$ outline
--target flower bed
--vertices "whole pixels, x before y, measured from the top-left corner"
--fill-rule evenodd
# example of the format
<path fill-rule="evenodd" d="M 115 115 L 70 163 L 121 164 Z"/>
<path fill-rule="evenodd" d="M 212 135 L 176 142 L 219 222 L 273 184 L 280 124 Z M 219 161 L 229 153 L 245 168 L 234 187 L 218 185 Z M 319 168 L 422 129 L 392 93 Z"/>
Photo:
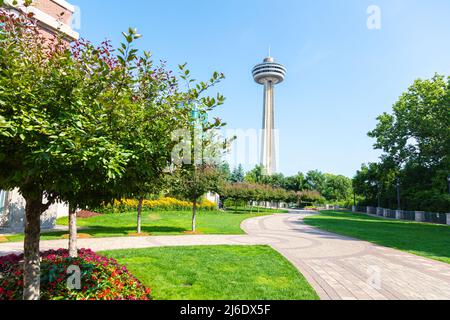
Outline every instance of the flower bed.
<path fill-rule="evenodd" d="M 62 249 L 48 251 L 41 254 L 42 259 L 41 266 L 41 300 L 151 300 L 150 290 L 141 284 L 125 267 L 118 264 L 115 260 L 100 256 L 89 250 L 83 249 L 79 250 L 79 258 L 70 258 L 67 250 Z M 0 300 L 21 300 L 23 291 L 23 255 L 9 255 L 0 258 Z M 69 267 L 81 270 L 81 289 L 69 289 L 68 282 L 70 276 Z"/>
<path fill-rule="evenodd" d="M 143 200 L 143 210 L 163 210 L 167 211 L 186 210 L 192 210 L 193 203 L 188 201 L 184 201 L 173 198 L 166 197 L 156 200 Z M 115 200 L 113 204 L 108 204 L 97 210 L 106 213 L 111 213 L 126 212 L 136 210 L 140 201 L 133 199 L 123 199 L 121 200 Z M 198 210 L 216 210 L 218 205 L 204 198 L 198 205 Z"/>

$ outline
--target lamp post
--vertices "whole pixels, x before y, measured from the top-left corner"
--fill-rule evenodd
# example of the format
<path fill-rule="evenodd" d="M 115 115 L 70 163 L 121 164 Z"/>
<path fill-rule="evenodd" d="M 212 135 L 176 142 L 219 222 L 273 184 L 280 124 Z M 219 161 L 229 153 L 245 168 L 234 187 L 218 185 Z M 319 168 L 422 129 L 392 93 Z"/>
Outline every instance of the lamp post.
<path fill-rule="evenodd" d="M 396 180 L 397 196 L 397 204 L 398 210 L 401 210 L 401 206 L 400 193 L 400 180 L 398 177 Z"/>
<path fill-rule="evenodd" d="M 378 204 L 378 208 L 382 207 L 381 206 L 381 185 L 380 187 L 381 183 L 379 181 L 377 186 L 378 188 L 377 198 Z"/>
<path fill-rule="evenodd" d="M 447 177 L 448 189 L 450 195 L 450 173 Z"/>

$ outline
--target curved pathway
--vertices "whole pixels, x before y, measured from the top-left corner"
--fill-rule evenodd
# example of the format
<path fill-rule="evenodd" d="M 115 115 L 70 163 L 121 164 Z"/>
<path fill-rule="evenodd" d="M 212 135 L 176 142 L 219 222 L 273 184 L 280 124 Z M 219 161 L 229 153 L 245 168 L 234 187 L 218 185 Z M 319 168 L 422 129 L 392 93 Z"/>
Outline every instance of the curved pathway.
<path fill-rule="evenodd" d="M 235 236 L 219 235 L 170 236 L 79 239 L 77 246 L 91 249 L 95 251 L 121 249 L 144 248 L 172 246 L 217 245 L 269 245 L 291 261 L 307 279 L 322 299 L 348 300 L 353 299 L 373 300 L 392 299 L 450 299 L 450 265 L 392 249 L 382 247 L 366 242 L 326 232 L 306 225 L 303 221 L 304 217 L 313 214 L 303 211 L 293 211 L 289 214 L 283 214 L 253 218 L 242 222 L 242 228 L 248 234 Z M 2 243 L 0 247 L 0 256 L 10 253 L 18 253 L 22 251 L 23 243 Z M 67 240 L 54 240 L 50 241 L 41 241 L 41 250 L 55 249 L 67 246 Z"/>
<path fill-rule="evenodd" d="M 320 230 L 303 223 L 303 218 L 312 213 L 298 212 L 296 214 L 262 217 L 245 221 L 241 227 L 250 235 L 272 240 L 271 246 L 282 254 L 296 266 L 316 290 L 321 299 L 368 300 L 387 300 L 450 299 L 450 265 L 389 248 L 378 246 L 371 243 L 342 236 Z"/>

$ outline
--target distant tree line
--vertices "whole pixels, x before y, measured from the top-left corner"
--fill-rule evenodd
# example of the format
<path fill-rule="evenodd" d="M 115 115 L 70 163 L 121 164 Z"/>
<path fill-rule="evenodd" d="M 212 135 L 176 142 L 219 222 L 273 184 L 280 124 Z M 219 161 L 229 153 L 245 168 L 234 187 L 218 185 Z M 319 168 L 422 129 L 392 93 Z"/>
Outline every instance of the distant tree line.
<path fill-rule="evenodd" d="M 282 174 L 264 175 L 263 166 L 258 166 L 246 173 L 241 165 L 237 166 L 234 170 L 230 170 L 229 166 L 225 164 L 222 168 L 227 181 L 231 185 L 230 189 L 239 194 L 246 193 L 248 201 L 269 201 L 276 202 L 281 201 L 301 204 L 305 205 L 320 204 L 328 203 L 333 204 L 340 204 L 343 206 L 348 206 L 352 204 L 353 199 L 352 180 L 344 176 L 325 173 L 316 170 L 307 172 L 306 175 L 300 172 L 293 176 L 285 176 Z"/>

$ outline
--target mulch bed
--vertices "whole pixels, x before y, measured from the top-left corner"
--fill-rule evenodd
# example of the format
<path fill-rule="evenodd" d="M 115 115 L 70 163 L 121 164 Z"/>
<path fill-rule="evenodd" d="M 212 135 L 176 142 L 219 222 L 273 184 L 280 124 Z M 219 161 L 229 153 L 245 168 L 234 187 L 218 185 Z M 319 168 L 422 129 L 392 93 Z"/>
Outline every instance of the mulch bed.
<path fill-rule="evenodd" d="M 183 234 L 188 235 L 202 235 L 204 234 L 200 231 L 194 231 L 196 232 L 190 231 L 184 231 Z"/>
<path fill-rule="evenodd" d="M 89 239 L 93 237 L 89 234 L 78 233 L 77 235 L 77 239 Z M 69 239 L 69 234 L 67 234 L 62 236 L 63 239 Z"/>
<path fill-rule="evenodd" d="M 129 235 L 127 236 L 132 237 L 144 237 L 151 236 L 151 234 L 149 233 L 143 232 L 139 233 L 135 232 L 131 232 L 127 234 Z"/>
<path fill-rule="evenodd" d="M 83 210 L 84 211 L 79 211 L 77 214 L 77 218 L 79 218 L 84 219 L 94 217 L 102 215 L 101 214 L 89 211 Z"/>

